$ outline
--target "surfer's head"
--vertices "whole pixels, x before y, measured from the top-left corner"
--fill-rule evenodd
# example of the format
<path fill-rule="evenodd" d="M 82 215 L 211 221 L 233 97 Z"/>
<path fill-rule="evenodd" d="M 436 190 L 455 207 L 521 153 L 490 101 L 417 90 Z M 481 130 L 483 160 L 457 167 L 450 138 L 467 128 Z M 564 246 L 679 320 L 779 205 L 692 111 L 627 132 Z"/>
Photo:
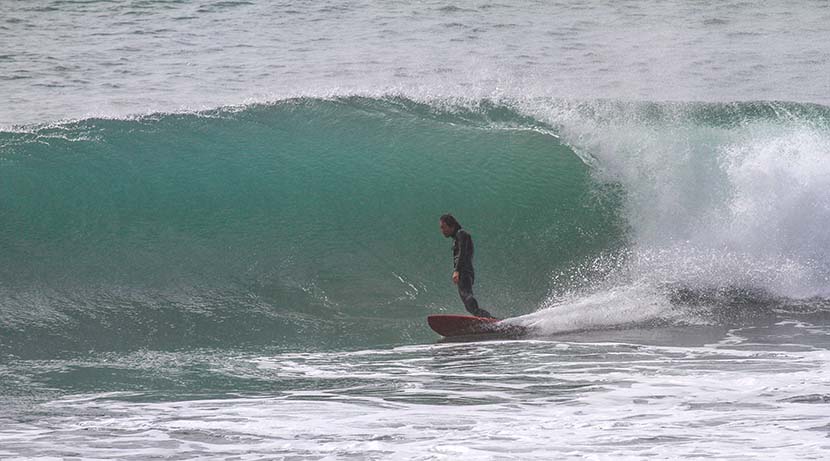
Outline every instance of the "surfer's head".
<path fill-rule="evenodd" d="M 449 214 L 445 214 L 440 217 L 439 221 L 441 232 L 445 237 L 449 237 L 455 234 L 457 230 L 461 228 L 460 224 L 453 215 Z"/>

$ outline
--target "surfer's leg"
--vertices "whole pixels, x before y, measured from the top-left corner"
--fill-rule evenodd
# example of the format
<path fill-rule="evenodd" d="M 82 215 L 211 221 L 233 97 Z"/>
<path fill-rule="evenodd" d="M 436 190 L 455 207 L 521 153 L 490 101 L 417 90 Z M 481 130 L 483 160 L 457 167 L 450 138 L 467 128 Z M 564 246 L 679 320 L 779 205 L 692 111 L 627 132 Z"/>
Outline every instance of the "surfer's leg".
<path fill-rule="evenodd" d="M 478 303 L 473 294 L 472 288 L 474 279 L 472 274 L 466 273 L 459 274 L 458 291 L 462 301 L 464 304 L 467 311 L 476 316 L 490 318 L 494 317 L 489 312 L 479 307 Z"/>

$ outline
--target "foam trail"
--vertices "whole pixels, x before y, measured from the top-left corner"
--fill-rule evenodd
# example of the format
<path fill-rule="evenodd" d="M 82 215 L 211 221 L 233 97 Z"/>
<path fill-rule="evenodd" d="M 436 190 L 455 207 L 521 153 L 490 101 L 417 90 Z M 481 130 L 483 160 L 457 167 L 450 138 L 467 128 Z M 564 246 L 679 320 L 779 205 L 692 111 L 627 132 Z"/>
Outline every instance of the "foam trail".
<path fill-rule="evenodd" d="M 677 315 L 666 296 L 651 286 L 642 285 L 638 286 L 622 286 L 601 290 L 589 295 L 574 295 L 558 300 L 549 299 L 546 305 L 540 310 L 531 314 L 519 317 L 510 321 L 529 327 L 534 335 L 548 335 L 571 332 L 612 328 L 624 325 L 637 324 L 658 320 L 666 320 Z"/>

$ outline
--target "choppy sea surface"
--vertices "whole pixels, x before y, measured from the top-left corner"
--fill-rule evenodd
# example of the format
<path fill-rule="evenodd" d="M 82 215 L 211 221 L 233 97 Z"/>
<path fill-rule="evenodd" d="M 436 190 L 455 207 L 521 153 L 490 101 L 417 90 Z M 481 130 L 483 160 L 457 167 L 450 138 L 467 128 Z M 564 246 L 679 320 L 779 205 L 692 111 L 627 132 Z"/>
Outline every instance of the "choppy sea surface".
<path fill-rule="evenodd" d="M 0 457 L 11 459 L 700 459 L 825 459 L 830 451 L 830 77 L 830 7 L 824 2 L 495 2 L 36 1 L 3 3 L 0 18 L 0 352 Z M 476 295 L 493 314 L 529 329 L 526 338 L 444 341 L 426 326 L 427 314 L 464 312 L 450 279 L 451 249 L 438 230 L 438 216 L 453 212 L 476 239 Z"/>

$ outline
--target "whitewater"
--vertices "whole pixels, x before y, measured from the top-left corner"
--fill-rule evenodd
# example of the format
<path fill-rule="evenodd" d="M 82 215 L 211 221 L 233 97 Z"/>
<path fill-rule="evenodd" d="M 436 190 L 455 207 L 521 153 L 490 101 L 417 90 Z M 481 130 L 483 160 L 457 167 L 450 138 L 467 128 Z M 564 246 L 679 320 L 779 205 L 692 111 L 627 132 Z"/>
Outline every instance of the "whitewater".
<path fill-rule="evenodd" d="M 822 2 L 752 4 L 744 2 L 472 2 L 44 1 L 6 3 L 0 21 L 0 274 L 0 458 L 9 459 L 712 459 L 824 459 L 830 449 L 830 161 L 829 6 Z M 465 312 L 452 283 L 450 243 L 438 231 L 438 216 L 453 212 L 476 239 L 476 294 L 483 307 L 531 332 L 524 338 L 446 341 L 427 328 L 426 315 Z"/>

